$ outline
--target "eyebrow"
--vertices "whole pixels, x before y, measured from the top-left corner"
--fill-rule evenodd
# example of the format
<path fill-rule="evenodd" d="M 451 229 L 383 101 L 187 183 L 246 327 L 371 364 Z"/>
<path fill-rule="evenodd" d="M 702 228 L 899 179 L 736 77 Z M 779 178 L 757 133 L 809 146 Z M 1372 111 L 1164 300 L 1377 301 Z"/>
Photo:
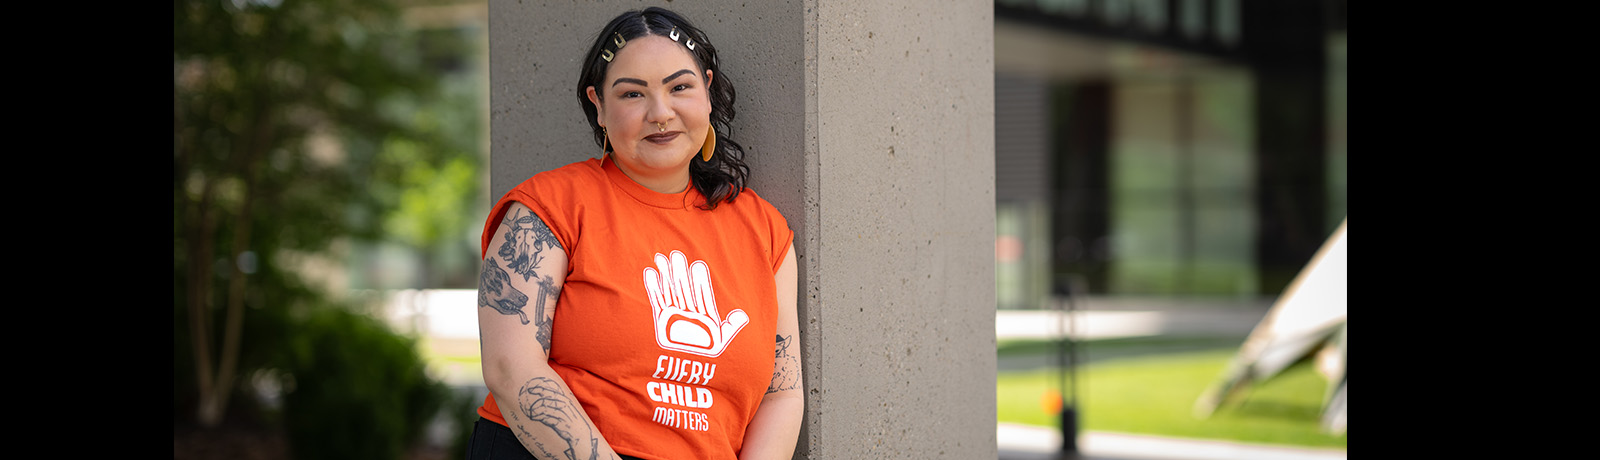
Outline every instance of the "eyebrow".
<path fill-rule="evenodd" d="M 647 82 L 638 79 L 630 78 L 619 78 L 613 82 L 613 87 L 619 84 L 625 82 L 648 87 Z"/>
<path fill-rule="evenodd" d="M 687 74 L 691 75 L 695 74 L 693 72 L 687 69 L 682 69 L 663 79 L 661 83 L 665 84 L 681 75 Z"/>
<path fill-rule="evenodd" d="M 648 87 L 649 85 L 643 80 L 631 78 L 619 78 L 613 82 L 613 87 L 624 82 Z M 694 75 L 694 72 L 688 69 L 682 69 L 661 80 L 663 84 L 665 84 L 680 76 L 685 74 Z"/>

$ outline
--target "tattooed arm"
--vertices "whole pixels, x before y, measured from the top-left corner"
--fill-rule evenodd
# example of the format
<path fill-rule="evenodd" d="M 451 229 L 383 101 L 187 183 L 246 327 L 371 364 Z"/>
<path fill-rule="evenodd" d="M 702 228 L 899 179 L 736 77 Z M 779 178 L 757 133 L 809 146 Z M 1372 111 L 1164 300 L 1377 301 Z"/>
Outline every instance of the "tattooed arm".
<path fill-rule="evenodd" d="M 775 277 L 779 310 L 775 348 L 773 377 L 766 394 L 746 430 L 740 460 L 757 459 L 790 459 L 793 455 L 804 413 L 804 392 L 802 384 L 798 322 L 796 309 L 797 297 L 797 274 L 794 250 L 792 243 Z"/>
<path fill-rule="evenodd" d="M 554 311 L 565 277 L 568 259 L 565 251 L 546 225 L 522 203 L 513 203 L 495 233 L 482 263 L 478 309 L 484 380 L 499 406 L 502 415 L 522 445 L 539 459 L 588 460 L 617 458 L 564 382 L 548 365 Z"/>

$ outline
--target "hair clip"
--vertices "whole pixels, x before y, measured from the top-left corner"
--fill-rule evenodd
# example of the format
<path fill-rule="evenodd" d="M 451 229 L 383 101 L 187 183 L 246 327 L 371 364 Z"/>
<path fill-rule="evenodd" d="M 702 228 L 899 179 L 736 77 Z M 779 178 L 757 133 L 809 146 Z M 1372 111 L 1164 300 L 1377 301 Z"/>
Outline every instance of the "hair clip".
<path fill-rule="evenodd" d="M 616 50 L 601 49 L 601 58 L 610 63 L 615 57 L 615 52 L 620 50 L 626 44 L 626 40 L 621 36 L 619 32 L 614 32 L 614 37 L 612 41 L 615 46 Z"/>
<path fill-rule="evenodd" d="M 675 25 L 669 32 L 669 38 L 675 42 L 677 42 L 680 36 L 679 31 L 678 33 L 677 29 Z M 692 40 L 692 38 L 686 38 L 684 42 L 688 49 L 692 50 L 695 48 L 695 44 Z"/>

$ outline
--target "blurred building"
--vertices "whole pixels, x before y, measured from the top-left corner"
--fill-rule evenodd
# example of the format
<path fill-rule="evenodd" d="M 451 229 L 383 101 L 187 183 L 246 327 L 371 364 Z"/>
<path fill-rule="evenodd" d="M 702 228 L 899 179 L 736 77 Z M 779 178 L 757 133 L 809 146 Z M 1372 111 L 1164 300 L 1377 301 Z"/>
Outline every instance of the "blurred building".
<path fill-rule="evenodd" d="M 997 300 L 1000 308 L 1036 308 L 1074 279 L 1077 292 L 1100 296 L 1248 299 L 1277 296 L 1345 217 L 1347 180 L 1347 1 L 1341 0 L 999 0 L 995 1 L 996 233 Z"/>

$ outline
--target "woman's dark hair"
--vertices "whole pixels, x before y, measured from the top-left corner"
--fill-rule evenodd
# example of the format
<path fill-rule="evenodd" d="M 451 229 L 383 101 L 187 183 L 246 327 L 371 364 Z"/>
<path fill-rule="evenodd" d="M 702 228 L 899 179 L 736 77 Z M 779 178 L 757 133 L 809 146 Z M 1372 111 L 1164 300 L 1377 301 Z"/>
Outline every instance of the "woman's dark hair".
<path fill-rule="evenodd" d="M 606 71 L 610 62 L 601 57 L 603 52 L 615 52 L 617 47 L 611 43 L 616 33 L 628 42 L 646 35 L 668 36 L 676 27 L 681 44 L 693 39 L 695 47 L 689 51 L 700 68 L 702 77 L 709 70 L 715 77 L 708 87 L 711 105 L 710 121 L 718 136 L 710 161 L 701 161 L 697 155 L 690 165 L 691 183 L 708 199 L 702 209 L 712 210 L 723 201 L 732 202 L 743 189 L 750 170 L 743 160 L 742 146 L 730 138 L 730 123 L 734 117 L 735 90 L 726 73 L 721 71 L 715 48 L 706 38 L 703 32 L 674 12 L 654 6 L 643 10 L 625 12 L 613 19 L 600 31 L 582 62 L 582 70 L 577 86 L 577 97 L 591 126 L 597 147 L 605 145 L 604 132 L 597 119 L 597 108 L 587 97 L 587 87 L 603 88 Z"/>

